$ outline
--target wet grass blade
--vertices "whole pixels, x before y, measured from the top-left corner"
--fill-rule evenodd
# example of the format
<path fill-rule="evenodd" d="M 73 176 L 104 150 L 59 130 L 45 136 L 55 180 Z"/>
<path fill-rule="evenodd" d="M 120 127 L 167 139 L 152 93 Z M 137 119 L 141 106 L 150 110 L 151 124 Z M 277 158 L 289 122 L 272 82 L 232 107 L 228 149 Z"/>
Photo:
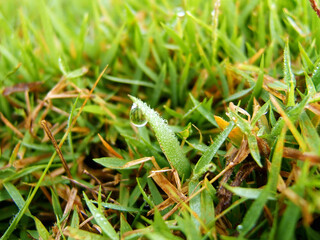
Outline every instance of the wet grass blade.
<path fill-rule="evenodd" d="M 116 232 L 113 227 L 105 217 L 102 211 L 94 206 L 93 204 L 88 198 L 84 192 L 83 194 L 84 198 L 89 209 L 94 218 L 101 228 L 104 233 L 113 240 L 118 240 L 119 238 L 118 234 Z"/>
<path fill-rule="evenodd" d="M 320 89 L 320 61 L 316 66 L 313 73 L 312 78 L 311 78 L 315 86 L 317 91 L 319 91 Z"/>
<path fill-rule="evenodd" d="M 129 96 L 132 100 L 141 110 L 145 117 L 148 121 L 152 127 L 162 150 L 170 164 L 172 166 L 177 170 L 180 176 L 185 178 L 189 176 L 190 172 L 190 164 L 188 160 L 182 150 L 176 137 L 172 131 L 169 127 L 165 120 L 160 117 L 159 114 L 152 109 L 145 103 L 139 99 L 132 96 Z"/>

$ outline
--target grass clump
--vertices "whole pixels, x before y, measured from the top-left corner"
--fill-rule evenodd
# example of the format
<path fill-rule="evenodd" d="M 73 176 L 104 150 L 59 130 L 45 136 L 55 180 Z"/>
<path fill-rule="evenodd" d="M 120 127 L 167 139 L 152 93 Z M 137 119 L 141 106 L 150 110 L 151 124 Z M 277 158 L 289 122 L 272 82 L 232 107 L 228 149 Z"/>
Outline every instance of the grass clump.
<path fill-rule="evenodd" d="M 1 143 L 0 162 L 0 231 L 1 239 L 151 239 L 254 239 L 258 238 L 279 239 L 318 239 L 320 235 L 319 177 L 320 149 L 319 125 L 320 121 L 319 94 L 320 83 L 319 54 L 320 39 L 318 9 L 315 1 L 218 1 L 130 1 L 122 2 L 73 0 L 67 2 L 62 1 L 12 1 L 0 4 L 0 139 Z M 134 116 L 138 119 L 138 127 L 130 123 L 130 110 L 133 103 L 142 111 Z M 143 117 L 149 122 L 145 127 Z"/>

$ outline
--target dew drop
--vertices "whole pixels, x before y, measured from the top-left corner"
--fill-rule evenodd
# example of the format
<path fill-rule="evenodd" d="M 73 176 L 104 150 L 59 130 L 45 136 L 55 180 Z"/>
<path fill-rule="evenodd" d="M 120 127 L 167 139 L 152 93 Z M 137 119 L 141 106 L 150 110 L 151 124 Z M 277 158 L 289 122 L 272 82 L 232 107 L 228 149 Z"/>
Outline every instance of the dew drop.
<path fill-rule="evenodd" d="M 240 233 L 243 229 L 243 226 L 242 225 L 238 225 L 237 228 L 237 229 Z"/>
<path fill-rule="evenodd" d="M 177 9 L 176 7 L 176 12 L 177 16 L 181 18 L 185 16 L 185 10 L 184 12 L 183 8 L 179 7 Z"/>
<path fill-rule="evenodd" d="M 137 127 L 142 127 L 146 125 L 147 123 L 147 121 L 143 115 L 143 114 L 140 108 L 134 103 L 133 104 L 130 111 L 130 120 L 133 125 Z"/>

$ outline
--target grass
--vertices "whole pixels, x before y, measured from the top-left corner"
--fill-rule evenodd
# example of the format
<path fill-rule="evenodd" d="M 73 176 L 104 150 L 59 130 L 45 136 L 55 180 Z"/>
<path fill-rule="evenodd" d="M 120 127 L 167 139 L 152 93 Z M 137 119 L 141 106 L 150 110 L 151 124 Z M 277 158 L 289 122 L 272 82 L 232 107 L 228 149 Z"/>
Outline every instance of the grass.
<path fill-rule="evenodd" d="M 0 239 L 258 239 L 320 239 L 319 175 L 320 153 L 319 125 L 320 121 L 319 95 L 320 85 L 319 52 L 320 40 L 319 19 L 314 1 L 299 0 L 293 1 L 264 0 L 242 1 L 165 1 L 86 1 L 82 0 L 58 1 L 21 1 L 13 0 L 0 3 L 0 142 Z M 140 110 L 134 117 L 138 123 L 148 120 L 147 126 L 138 127 L 130 123 L 130 111 L 133 101 Z"/>

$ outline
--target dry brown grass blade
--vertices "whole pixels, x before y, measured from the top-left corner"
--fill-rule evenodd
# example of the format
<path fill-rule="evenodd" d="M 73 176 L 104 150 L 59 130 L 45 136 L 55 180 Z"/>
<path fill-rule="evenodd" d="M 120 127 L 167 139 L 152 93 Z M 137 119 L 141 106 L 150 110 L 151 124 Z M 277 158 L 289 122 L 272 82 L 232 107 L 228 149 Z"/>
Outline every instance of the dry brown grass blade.
<path fill-rule="evenodd" d="M 315 0 L 309 0 L 311 5 L 311 6 L 318 16 L 320 19 L 320 10 Z"/>
<path fill-rule="evenodd" d="M 25 167 L 33 163 L 35 163 L 51 156 L 51 153 L 45 153 L 47 154 L 36 155 L 38 156 L 33 156 L 26 158 L 21 159 L 14 162 L 13 165 L 16 169 L 20 169 Z"/>
<path fill-rule="evenodd" d="M 284 102 L 286 100 L 286 96 L 278 91 L 269 87 L 268 85 L 279 81 L 279 80 L 272 77 L 268 75 L 264 74 L 263 84 L 263 88 L 267 91 L 272 95 L 280 99 Z"/>
<path fill-rule="evenodd" d="M 68 128 L 65 135 L 66 136 L 68 135 L 72 128 L 75 124 L 78 118 L 82 112 L 86 104 L 89 99 L 89 96 L 91 96 L 95 88 L 99 82 L 105 72 L 108 67 L 108 64 L 102 71 L 92 87 L 89 93 L 85 99 L 82 105 L 77 114 L 74 118 L 72 122 Z M 59 147 L 61 147 L 63 143 L 64 142 L 60 142 Z"/>
<path fill-rule="evenodd" d="M 28 91 L 35 92 L 40 90 L 40 86 L 42 85 L 42 82 L 37 81 L 39 82 L 23 83 L 19 83 L 12 86 L 6 87 L 4 89 L 2 93 L 5 96 L 7 96 L 13 93 L 19 92 L 23 92 Z"/>
<path fill-rule="evenodd" d="M 164 177 L 162 173 L 158 172 L 154 172 L 153 176 L 152 177 L 153 179 L 162 190 L 167 194 L 169 198 L 173 199 L 174 201 L 178 203 L 187 199 L 185 195 L 181 192 L 165 177 Z"/>
<path fill-rule="evenodd" d="M 174 204 L 176 202 L 173 199 L 169 198 L 167 198 L 167 199 L 160 203 L 161 204 L 156 205 L 156 206 L 155 209 L 154 209 L 152 209 L 147 213 L 147 217 L 148 216 L 153 215 L 155 210 L 156 208 L 159 211 L 165 210 L 166 209 Z"/>
<path fill-rule="evenodd" d="M 305 199 L 301 197 L 291 189 L 290 188 L 286 188 L 282 193 L 291 201 L 297 206 L 301 208 L 301 210 L 303 218 L 304 223 L 308 226 L 313 222 L 313 218 L 312 214 L 310 214 L 309 210 L 310 208 L 308 203 Z"/>
<path fill-rule="evenodd" d="M 277 190 L 280 192 L 282 192 L 285 188 L 286 190 L 286 184 L 283 179 L 280 173 L 278 176 Z M 268 172 L 269 171 L 271 170 L 271 162 L 267 159 L 266 158 Z"/>
<path fill-rule="evenodd" d="M 153 157 L 146 157 L 130 161 L 121 167 L 123 168 L 127 168 L 140 164 L 144 163 L 148 161 L 151 161 L 155 167 L 156 169 L 160 171 L 160 167 L 159 166 L 155 160 L 156 159 L 152 156 Z"/>
<path fill-rule="evenodd" d="M 12 123 L 11 125 L 11 123 L 0 111 L 0 117 L 4 124 L 12 130 L 18 137 L 22 139 L 24 136 L 15 126 L 14 127 Z"/>
<path fill-rule="evenodd" d="M 62 223 L 61 222 L 61 227 L 62 231 L 64 229 L 66 224 L 71 211 L 72 211 L 74 204 L 75 201 L 77 196 L 77 192 L 78 192 L 76 188 L 72 188 L 67 202 L 66 206 L 64 210 L 63 216 L 62 218 L 64 219 Z M 60 230 L 57 234 L 55 239 L 58 240 L 62 237 L 61 236 Z"/>
<path fill-rule="evenodd" d="M 302 149 L 305 152 L 307 149 L 306 143 L 304 141 L 303 142 L 301 137 L 296 137 L 299 135 L 300 135 L 296 128 L 285 112 L 278 103 L 275 98 L 271 95 L 270 94 L 270 99 L 272 103 L 275 107 L 281 116 L 292 133 L 297 141 L 299 145 Z"/>
<path fill-rule="evenodd" d="M 305 107 L 308 109 L 312 112 L 319 118 L 320 114 L 320 104 L 318 103 L 310 103 L 312 104 L 309 104 Z"/>
<path fill-rule="evenodd" d="M 25 127 L 27 130 L 28 128 L 31 133 L 33 132 L 32 127 L 32 122 L 34 122 L 40 111 L 43 107 L 49 96 L 54 93 L 59 91 L 59 90 L 64 88 L 65 84 L 66 83 L 64 83 L 66 79 L 65 78 L 61 78 L 59 82 L 49 91 L 43 101 L 40 101 L 31 114 L 30 113 L 25 121 Z"/>
<path fill-rule="evenodd" d="M 285 147 L 284 146 L 283 157 L 297 160 L 306 161 L 310 161 L 310 163 L 315 164 L 320 164 L 320 156 L 310 153 L 303 153 L 300 151 L 296 149 Z"/>
<path fill-rule="evenodd" d="M 166 209 L 176 203 L 175 202 L 173 199 L 169 198 L 168 198 L 162 202 L 155 207 L 157 210 L 161 211 Z M 182 191 L 183 194 L 187 194 L 188 190 L 188 186 L 184 186 L 186 187 L 183 187 L 181 191 Z M 154 214 L 155 209 L 151 209 L 147 214 L 148 216 Z"/>
<path fill-rule="evenodd" d="M 61 177 L 65 179 L 66 179 L 74 183 L 74 184 L 79 186 L 91 192 L 94 197 L 98 197 L 97 196 L 99 193 L 99 191 L 93 189 L 85 185 L 74 179 L 71 179 L 67 177 L 63 176 Z M 106 196 L 105 195 L 101 193 L 101 197 L 104 199 L 106 199 Z"/>
<path fill-rule="evenodd" d="M 21 142 L 19 141 L 14 148 L 10 158 L 9 165 L 12 165 L 16 159 L 16 158 L 18 154 L 18 152 L 20 148 Z"/>
<path fill-rule="evenodd" d="M 68 121 L 66 121 L 62 122 L 60 125 L 60 123 L 56 123 L 51 129 L 52 135 L 54 136 L 64 129 L 65 129 L 66 125 L 67 127 Z M 42 143 L 46 142 L 50 139 L 49 138 L 46 134 L 42 140 Z"/>
<path fill-rule="evenodd" d="M 37 101 L 39 105 L 40 104 L 41 104 L 46 107 L 50 107 L 50 108 L 52 111 L 64 116 L 69 117 L 69 113 L 68 113 L 61 109 L 57 107 L 53 106 L 52 105 L 47 103 L 48 102 L 42 102 L 42 101 L 38 99 Z"/>
<path fill-rule="evenodd" d="M 255 62 L 261 57 L 265 50 L 265 48 L 262 48 L 258 50 L 248 61 L 249 64 L 253 64 Z"/>
<path fill-rule="evenodd" d="M 100 139 L 105 148 L 109 151 L 109 153 L 116 157 L 123 159 L 123 157 L 114 150 L 111 146 L 111 145 L 108 144 L 102 137 L 98 132 L 98 136 Z"/>
<path fill-rule="evenodd" d="M 92 96 L 81 95 L 80 93 L 80 97 L 79 94 L 65 93 L 60 93 L 58 94 L 52 94 L 46 99 L 58 99 L 73 98 L 77 98 L 79 96 L 79 98 L 87 98 L 87 97 L 91 98 L 94 96 L 90 95 Z"/>
<path fill-rule="evenodd" d="M 57 143 L 54 137 L 53 136 L 51 131 L 48 126 L 47 121 L 43 120 L 41 121 L 41 125 L 44 130 L 54 146 L 57 153 L 60 159 L 67 174 L 70 179 L 72 179 L 73 178 L 71 174 L 70 170 L 67 164 L 66 160 L 65 160 L 60 148 Z"/>

